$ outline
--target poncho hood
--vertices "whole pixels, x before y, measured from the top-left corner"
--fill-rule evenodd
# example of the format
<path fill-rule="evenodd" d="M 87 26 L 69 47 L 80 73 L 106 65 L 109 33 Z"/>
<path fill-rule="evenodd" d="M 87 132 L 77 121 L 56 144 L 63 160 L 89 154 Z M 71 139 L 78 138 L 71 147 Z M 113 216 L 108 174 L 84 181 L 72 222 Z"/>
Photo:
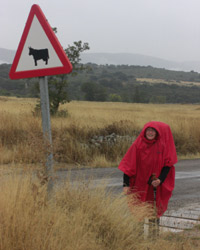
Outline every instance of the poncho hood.
<path fill-rule="evenodd" d="M 146 124 L 145 124 L 140 134 L 140 137 L 147 143 L 153 143 L 157 140 L 159 140 L 161 133 L 159 127 L 156 122 L 150 122 Z M 152 140 L 148 140 L 146 137 L 146 132 L 147 128 L 153 128 L 157 133 L 156 138 Z"/>

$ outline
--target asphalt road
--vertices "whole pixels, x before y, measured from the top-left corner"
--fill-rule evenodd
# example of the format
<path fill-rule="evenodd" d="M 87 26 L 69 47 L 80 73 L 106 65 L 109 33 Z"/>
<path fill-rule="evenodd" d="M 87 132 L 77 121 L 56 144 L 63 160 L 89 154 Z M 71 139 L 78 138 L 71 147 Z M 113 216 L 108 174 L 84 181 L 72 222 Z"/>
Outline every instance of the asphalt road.
<path fill-rule="evenodd" d="M 175 188 L 173 192 L 173 194 L 169 203 L 169 208 L 178 207 L 183 207 L 189 204 L 196 203 L 200 203 L 200 159 L 197 159 L 193 160 L 183 160 L 178 162 L 175 167 L 176 171 Z"/>
<path fill-rule="evenodd" d="M 175 209 L 186 206 L 186 205 L 199 202 L 200 204 L 200 159 L 195 159 L 193 160 L 182 160 L 178 162 L 175 166 L 176 171 L 175 188 L 174 190 L 167 209 Z M 62 182 L 68 177 L 76 184 L 78 178 L 83 178 L 86 180 L 92 180 L 97 185 L 102 185 L 102 182 L 105 182 L 106 187 L 109 189 L 111 188 L 113 192 L 117 194 L 122 192 L 122 181 L 123 173 L 117 168 L 106 168 L 84 169 L 74 170 L 68 171 L 63 169 L 56 172 L 57 179 Z"/>

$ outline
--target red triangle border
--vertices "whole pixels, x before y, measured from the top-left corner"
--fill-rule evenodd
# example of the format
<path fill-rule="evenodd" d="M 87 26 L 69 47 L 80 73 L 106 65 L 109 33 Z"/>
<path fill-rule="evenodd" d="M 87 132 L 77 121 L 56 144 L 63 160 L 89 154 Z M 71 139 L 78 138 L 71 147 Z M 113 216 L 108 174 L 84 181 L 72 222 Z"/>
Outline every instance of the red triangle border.
<path fill-rule="evenodd" d="M 62 74 L 67 74 L 71 72 L 72 70 L 72 66 L 69 60 L 52 29 L 47 20 L 41 9 L 38 5 L 34 4 L 31 8 L 25 27 L 22 36 L 17 50 L 10 70 L 9 75 L 11 79 L 19 79 L 37 77 L 53 75 Z M 42 27 L 53 47 L 63 65 L 62 67 L 57 67 L 41 69 L 36 69 L 16 72 L 16 69 L 18 65 L 28 34 L 34 17 L 34 15 L 36 15 Z"/>

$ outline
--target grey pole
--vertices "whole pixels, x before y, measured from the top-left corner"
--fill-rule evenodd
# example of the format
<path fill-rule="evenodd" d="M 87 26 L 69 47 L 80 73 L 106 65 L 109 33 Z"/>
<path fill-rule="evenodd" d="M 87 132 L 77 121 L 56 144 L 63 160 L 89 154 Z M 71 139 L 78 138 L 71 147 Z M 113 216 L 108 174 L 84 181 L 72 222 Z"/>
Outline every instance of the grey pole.
<path fill-rule="evenodd" d="M 53 160 L 52 143 L 51 126 L 50 115 L 49 96 L 48 87 L 48 83 L 47 76 L 43 77 L 40 77 L 39 79 L 40 91 L 40 99 L 42 118 L 42 123 L 43 133 L 45 144 L 47 156 L 46 165 L 46 173 L 48 180 L 48 184 L 47 188 L 48 194 L 52 191 L 53 187 L 53 178 L 52 180 L 53 174 Z"/>

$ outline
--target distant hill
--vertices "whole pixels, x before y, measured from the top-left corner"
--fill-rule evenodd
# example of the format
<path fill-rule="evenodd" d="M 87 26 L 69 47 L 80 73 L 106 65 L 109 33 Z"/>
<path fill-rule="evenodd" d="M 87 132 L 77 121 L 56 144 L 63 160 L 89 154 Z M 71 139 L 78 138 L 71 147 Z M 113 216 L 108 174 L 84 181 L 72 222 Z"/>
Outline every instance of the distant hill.
<path fill-rule="evenodd" d="M 192 71 L 200 72 L 200 61 L 191 61 L 179 62 L 171 61 L 159 58 L 143 55 L 139 54 L 123 53 L 83 53 L 81 57 L 83 63 L 95 63 L 99 65 L 107 65 L 105 64 L 112 65 L 131 65 L 146 66 L 150 66 L 158 68 L 164 68 L 169 70 L 184 71 L 189 71 L 194 70 Z"/>
<path fill-rule="evenodd" d="M 95 63 L 99 65 L 107 65 L 105 64 L 112 65 L 130 65 L 147 66 L 151 66 L 161 68 L 173 68 L 177 66 L 175 62 L 169 61 L 163 59 L 142 55 L 138 54 L 124 53 L 83 53 L 81 57 L 83 63 L 91 63 L 89 62 Z"/>
<path fill-rule="evenodd" d="M 131 65 L 146 66 L 150 66 L 158 68 L 162 68 L 170 70 L 183 71 L 192 71 L 200 72 L 200 61 L 193 61 L 177 62 L 149 56 L 139 54 L 125 53 L 84 53 L 81 55 L 82 63 L 94 63 L 100 65 Z M 15 52 L 14 50 L 10 50 L 2 48 L 0 48 L 0 64 L 4 63 L 8 63 L 11 64 L 14 58 Z"/>
<path fill-rule="evenodd" d="M 8 63 L 8 64 L 12 63 L 13 60 L 15 55 L 15 51 L 14 50 L 10 50 L 2 48 L 0 48 L 0 64 L 4 63 Z"/>

